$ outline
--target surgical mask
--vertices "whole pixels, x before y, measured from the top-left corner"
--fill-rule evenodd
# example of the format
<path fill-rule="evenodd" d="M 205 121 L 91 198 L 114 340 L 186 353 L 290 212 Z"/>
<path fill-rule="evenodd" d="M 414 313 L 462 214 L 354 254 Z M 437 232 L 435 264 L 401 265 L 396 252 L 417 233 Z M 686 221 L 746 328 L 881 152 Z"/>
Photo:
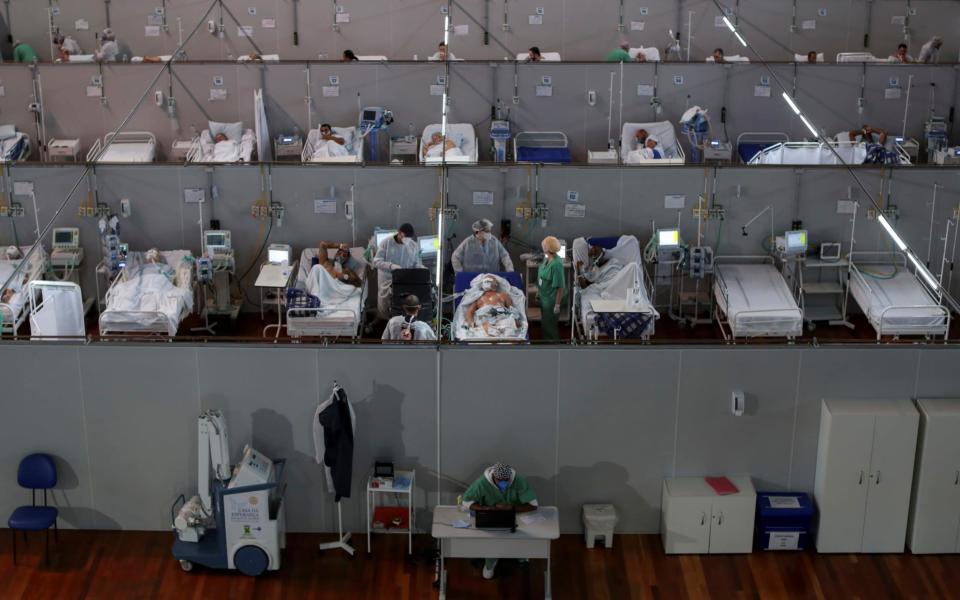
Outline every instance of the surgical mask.
<path fill-rule="evenodd" d="M 503 480 L 499 480 L 496 482 L 497 486 L 501 492 L 506 492 L 509 486 L 509 481 Z"/>
<path fill-rule="evenodd" d="M 341 256 L 337 255 L 336 257 L 335 255 L 334 261 L 337 265 L 341 265 L 344 264 L 344 260 Z"/>
<path fill-rule="evenodd" d="M 486 280 L 482 282 L 481 287 L 483 291 L 490 291 L 494 289 L 495 287 L 495 282 L 494 282 L 490 280 Z"/>

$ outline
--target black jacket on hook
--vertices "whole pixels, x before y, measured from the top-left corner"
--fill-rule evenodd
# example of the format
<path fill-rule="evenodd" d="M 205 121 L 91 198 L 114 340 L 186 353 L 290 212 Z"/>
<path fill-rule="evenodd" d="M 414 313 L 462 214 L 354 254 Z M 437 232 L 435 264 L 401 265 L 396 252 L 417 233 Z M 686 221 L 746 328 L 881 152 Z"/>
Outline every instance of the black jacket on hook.
<path fill-rule="evenodd" d="M 323 429 L 323 444 L 324 450 L 323 463 L 329 470 L 335 493 L 335 501 L 339 502 L 342 497 L 349 498 L 351 490 L 354 441 L 354 425 L 351 415 L 351 409 L 348 403 L 346 392 L 341 388 L 336 388 L 331 403 L 318 412 L 318 420 Z"/>

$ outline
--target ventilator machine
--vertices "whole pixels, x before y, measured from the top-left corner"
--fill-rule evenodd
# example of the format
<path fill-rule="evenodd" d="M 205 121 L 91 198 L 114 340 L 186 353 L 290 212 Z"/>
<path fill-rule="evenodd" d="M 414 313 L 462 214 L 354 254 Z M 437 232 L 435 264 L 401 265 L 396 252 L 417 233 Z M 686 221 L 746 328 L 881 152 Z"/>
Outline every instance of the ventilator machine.
<path fill-rule="evenodd" d="M 174 532 L 173 554 L 185 571 L 190 571 L 196 563 L 211 568 L 235 569 L 247 575 L 256 576 L 268 570 L 278 570 L 281 565 L 281 551 L 285 546 L 284 485 L 283 478 L 285 460 L 271 460 L 247 445 L 244 449 L 240 463 L 231 468 L 229 461 L 229 446 L 225 418 L 219 410 L 205 410 L 198 418 L 198 494 L 188 500 L 181 494 L 170 509 Z"/>
<path fill-rule="evenodd" d="M 360 112 L 360 117 L 358 127 L 361 138 L 369 137 L 369 160 L 373 162 L 379 162 L 379 151 L 378 132 L 381 130 L 388 130 L 394 119 L 392 112 L 381 107 L 364 107 Z"/>

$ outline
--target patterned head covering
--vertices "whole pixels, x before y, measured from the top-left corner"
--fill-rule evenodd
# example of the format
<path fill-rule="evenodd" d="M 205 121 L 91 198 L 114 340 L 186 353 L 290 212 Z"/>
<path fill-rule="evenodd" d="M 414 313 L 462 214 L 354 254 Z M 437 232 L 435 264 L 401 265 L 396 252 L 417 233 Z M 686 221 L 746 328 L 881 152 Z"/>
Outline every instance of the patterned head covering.
<path fill-rule="evenodd" d="M 492 476 L 495 481 L 499 480 L 510 481 L 513 471 L 511 467 L 503 463 L 499 462 L 492 466 Z"/>

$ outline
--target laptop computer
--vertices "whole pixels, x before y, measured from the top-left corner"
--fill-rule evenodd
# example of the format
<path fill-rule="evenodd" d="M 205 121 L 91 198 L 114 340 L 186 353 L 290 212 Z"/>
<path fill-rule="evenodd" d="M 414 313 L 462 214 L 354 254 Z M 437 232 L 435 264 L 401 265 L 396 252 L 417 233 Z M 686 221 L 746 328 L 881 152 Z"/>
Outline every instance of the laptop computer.
<path fill-rule="evenodd" d="M 481 530 L 507 530 L 511 532 L 516 532 L 516 510 L 486 510 L 475 512 L 475 528 Z"/>

